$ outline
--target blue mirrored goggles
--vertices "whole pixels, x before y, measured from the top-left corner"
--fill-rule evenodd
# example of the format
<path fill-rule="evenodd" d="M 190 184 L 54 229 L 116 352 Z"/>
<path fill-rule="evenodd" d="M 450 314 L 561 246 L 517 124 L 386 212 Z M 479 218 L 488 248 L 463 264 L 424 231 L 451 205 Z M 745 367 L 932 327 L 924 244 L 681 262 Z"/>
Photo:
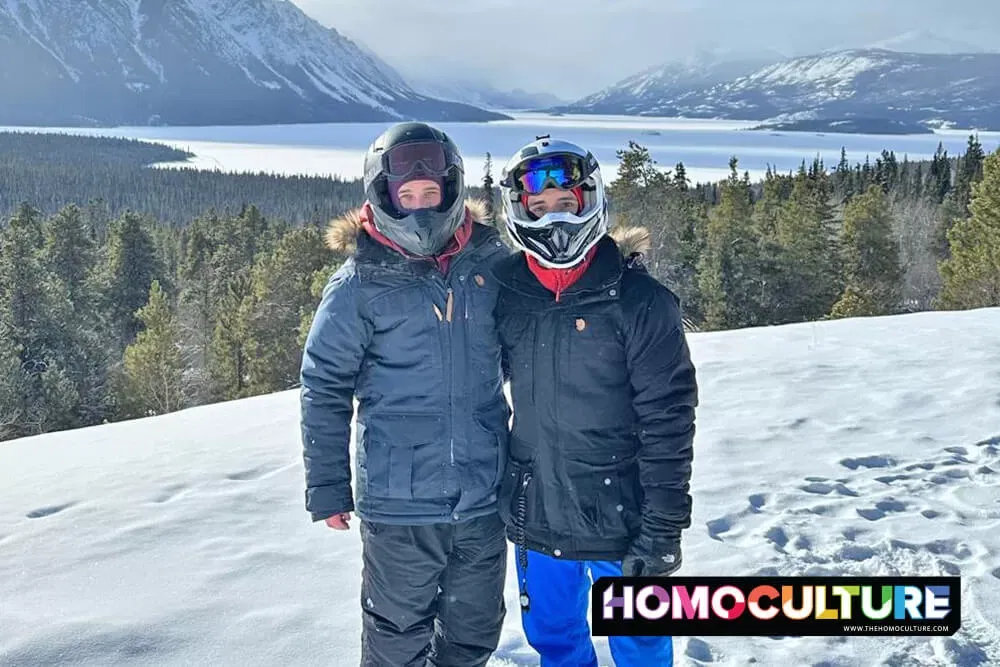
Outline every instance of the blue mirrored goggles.
<path fill-rule="evenodd" d="M 534 195 L 540 193 L 550 186 L 562 189 L 570 189 L 582 184 L 589 174 L 585 171 L 583 160 L 579 157 L 568 155 L 555 156 L 538 158 L 529 160 L 515 170 L 512 177 L 515 189 L 524 194 Z"/>

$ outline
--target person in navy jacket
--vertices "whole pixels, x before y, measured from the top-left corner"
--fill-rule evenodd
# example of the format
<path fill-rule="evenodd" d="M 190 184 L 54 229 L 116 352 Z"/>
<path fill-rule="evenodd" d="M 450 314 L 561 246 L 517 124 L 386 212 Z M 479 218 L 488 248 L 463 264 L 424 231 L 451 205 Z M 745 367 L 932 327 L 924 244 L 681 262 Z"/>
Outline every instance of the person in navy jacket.
<path fill-rule="evenodd" d="M 498 645 L 505 612 L 504 589 L 508 549 L 497 510 L 497 495 L 506 456 L 510 410 L 503 392 L 502 356 L 494 318 L 498 287 L 490 268 L 509 253 L 496 229 L 478 222 L 473 200 L 467 200 L 462 161 L 456 146 L 444 132 L 423 123 L 398 123 L 374 141 L 365 159 L 366 204 L 331 224 L 326 244 L 348 258 L 327 284 L 306 341 L 301 370 L 301 425 L 306 482 L 305 505 L 312 519 L 337 530 L 348 530 L 352 512 L 359 517 L 363 551 L 362 590 L 362 667 L 482 667 Z M 356 403 L 354 488 L 349 441 Z"/>

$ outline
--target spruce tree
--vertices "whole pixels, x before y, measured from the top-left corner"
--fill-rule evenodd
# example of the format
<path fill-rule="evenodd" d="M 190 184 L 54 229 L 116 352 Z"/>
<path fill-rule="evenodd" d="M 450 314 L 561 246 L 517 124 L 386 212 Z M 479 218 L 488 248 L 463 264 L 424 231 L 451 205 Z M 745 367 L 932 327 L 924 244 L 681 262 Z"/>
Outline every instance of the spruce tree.
<path fill-rule="evenodd" d="M 484 174 L 482 182 L 482 186 L 484 191 L 484 198 L 486 209 L 486 219 L 481 222 L 493 226 L 497 225 L 496 212 L 495 193 L 494 191 L 495 185 L 492 173 L 492 159 L 491 154 L 487 151 L 484 169 Z"/>
<path fill-rule="evenodd" d="M 186 407 L 185 368 L 176 321 L 158 280 L 153 279 L 148 294 L 148 302 L 135 315 L 145 328 L 137 334 L 134 342 L 125 349 L 123 371 L 118 399 L 124 417 L 137 417 L 166 414 Z"/>
<path fill-rule="evenodd" d="M 56 276 L 46 269 L 42 253 L 44 238 L 42 215 L 37 209 L 23 204 L 0 237 L 0 338 L 3 342 L 0 357 L 7 373 L 0 377 L 0 395 L 7 404 L 0 406 L 0 420 L 6 424 L 5 431 L 12 437 L 32 435 L 79 425 L 76 410 L 79 400 L 76 389 L 64 369 L 63 358 L 73 342 L 69 329 L 72 324 L 71 311 L 65 288 Z"/>
<path fill-rule="evenodd" d="M 325 247 L 322 232 L 312 228 L 299 228 L 284 235 L 270 254 L 257 262 L 252 273 L 253 291 L 248 326 L 248 360 L 246 393 L 250 396 L 293 388 L 298 383 L 302 352 L 300 343 L 303 323 L 307 322 L 306 314 L 317 306 L 312 291 L 315 273 L 327 266 L 332 260 L 332 253 Z"/>
<path fill-rule="evenodd" d="M 768 168 L 765 177 L 761 197 L 755 204 L 752 218 L 757 245 L 755 252 L 755 273 L 760 285 L 760 290 L 757 296 L 757 309 L 761 323 L 773 324 L 781 321 L 788 279 L 783 270 L 782 257 L 783 250 L 779 237 L 779 225 L 785 200 L 789 187 L 787 177 L 777 175 Z"/>
<path fill-rule="evenodd" d="M 968 217 L 973 185 L 982 180 L 985 155 L 981 144 L 975 135 L 970 135 L 966 152 L 958 159 L 954 186 L 945 197 L 940 210 L 940 217 L 934 241 L 934 253 L 940 259 L 946 259 L 949 254 L 948 232 L 955 223 Z"/>
<path fill-rule="evenodd" d="M 45 222 L 45 242 L 43 257 L 46 268 L 58 281 L 58 288 L 64 292 L 68 300 L 65 335 L 59 358 L 74 386 L 80 401 L 76 409 L 76 424 L 87 425 L 99 423 L 109 415 L 112 409 L 109 374 L 120 351 L 108 343 L 99 301 L 94 294 L 92 279 L 97 265 L 97 249 L 94 238 L 82 210 L 74 205 L 69 205 Z"/>
<path fill-rule="evenodd" d="M 82 309 L 87 307 L 90 296 L 87 281 L 96 266 L 97 248 L 80 207 L 70 204 L 45 223 L 45 247 L 44 252 L 48 269 L 61 280 L 70 300 Z"/>
<path fill-rule="evenodd" d="M 113 223 L 109 232 L 108 245 L 100 279 L 104 300 L 104 305 L 114 332 L 123 347 L 131 343 L 142 326 L 135 314 L 147 303 L 151 283 L 161 275 L 160 263 L 155 251 L 154 241 L 142 219 L 136 214 L 130 212 L 125 214 Z"/>
<path fill-rule="evenodd" d="M 870 186 L 867 192 L 851 200 L 847 205 L 844 212 L 843 246 L 844 251 L 846 284 L 845 290 L 832 310 L 833 317 L 852 317 L 886 315 L 897 313 L 900 305 L 902 273 L 899 247 L 894 233 L 888 198 L 881 186 Z"/>
<path fill-rule="evenodd" d="M 778 324 L 816 320 L 828 314 L 840 293 L 838 257 L 834 226 L 835 221 L 830 203 L 830 184 L 824 173 L 813 177 L 803 169 L 796 177 L 790 198 L 783 207 L 777 226 L 777 240 L 781 247 L 780 270 L 784 295 L 777 316 Z"/>
<path fill-rule="evenodd" d="M 948 234 L 951 256 L 940 265 L 943 284 L 938 303 L 942 309 L 968 309 L 1000 306 L 1000 149 L 985 159 L 983 180 L 972 186 L 972 197 L 969 205 L 970 217 L 955 224 Z"/>
<path fill-rule="evenodd" d="M 760 280 L 756 270 L 756 258 L 757 238 L 754 232 L 750 183 L 747 175 L 740 177 L 737 172 L 737 160 L 733 157 L 730 162 L 730 176 L 720 187 L 720 204 L 709 212 L 705 249 L 699 264 L 699 288 L 706 329 L 742 328 L 762 324 L 759 309 Z"/>
<path fill-rule="evenodd" d="M 250 323 L 253 305 L 253 283 L 249 266 L 242 268 L 228 280 L 226 290 L 216 305 L 215 325 L 211 344 L 210 369 L 213 395 L 228 400 L 247 396 L 249 376 L 249 360 L 251 352 Z"/>

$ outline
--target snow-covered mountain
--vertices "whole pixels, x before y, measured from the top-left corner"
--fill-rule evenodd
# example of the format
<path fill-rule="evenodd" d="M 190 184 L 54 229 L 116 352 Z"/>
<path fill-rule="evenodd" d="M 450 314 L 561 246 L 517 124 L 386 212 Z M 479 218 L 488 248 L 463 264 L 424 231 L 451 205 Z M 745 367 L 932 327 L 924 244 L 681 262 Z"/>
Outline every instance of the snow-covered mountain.
<path fill-rule="evenodd" d="M 467 105 L 436 99 L 416 92 L 395 70 L 332 29 L 320 25 L 287 0 L 0 0 L 0 123 L 21 125 L 68 124 L 227 124 L 397 120 L 414 117 L 429 120 L 485 120 L 505 117 Z"/>
<path fill-rule="evenodd" d="M 678 85 L 634 84 L 630 93 L 608 103 L 596 103 L 597 97 L 586 98 L 560 111 L 760 120 L 770 122 L 823 120 L 833 123 L 847 119 L 863 119 L 909 124 L 949 124 L 962 127 L 1000 128 L 1000 53 L 979 53 L 958 55 L 902 53 L 881 49 L 856 49 L 788 59 L 722 82 L 706 79 Z M 623 82 L 618 88 L 628 90 Z"/>
<path fill-rule="evenodd" d="M 556 107 L 552 111 L 575 113 L 643 114 L 659 105 L 662 100 L 681 95 L 694 88 L 726 82 L 753 72 L 762 67 L 784 59 L 780 54 L 768 54 L 740 55 L 712 52 L 701 52 L 684 59 L 675 60 L 646 69 L 613 85 L 570 104 Z"/>
<path fill-rule="evenodd" d="M 409 81 L 419 92 L 437 98 L 471 105 L 487 109 L 502 110 L 525 110 L 545 108 L 566 103 L 566 101 L 552 94 L 544 92 L 531 92 L 518 88 L 511 90 L 501 90 L 483 81 L 465 79 L 445 80 L 415 79 L 410 76 Z"/>

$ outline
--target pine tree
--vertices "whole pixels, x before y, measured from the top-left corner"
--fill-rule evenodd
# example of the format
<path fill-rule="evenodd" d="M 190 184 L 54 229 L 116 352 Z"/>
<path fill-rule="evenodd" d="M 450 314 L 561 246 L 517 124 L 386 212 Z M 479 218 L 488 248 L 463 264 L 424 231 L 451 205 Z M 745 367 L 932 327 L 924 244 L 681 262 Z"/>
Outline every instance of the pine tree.
<path fill-rule="evenodd" d="M 70 205 L 61 210 L 45 224 L 45 245 L 44 254 L 48 268 L 61 280 L 69 298 L 72 302 L 86 308 L 89 298 L 87 280 L 96 266 L 96 246 L 79 207 L 75 205 Z"/>
<path fill-rule="evenodd" d="M 796 177 L 790 198 L 783 207 L 777 226 L 777 240 L 781 247 L 780 263 L 783 297 L 780 308 L 776 315 L 778 323 L 810 321 L 821 318 L 827 314 L 840 293 L 837 250 L 833 228 L 834 218 L 830 203 L 830 182 L 824 173 L 813 177 L 803 169 Z"/>
<path fill-rule="evenodd" d="M 179 271 L 183 287 L 180 294 L 179 323 L 184 339 L 192 349 L 195 374 L 207 374 L 210 361 L 210 350 L 215 322 L 215 294 L 213 290 L 213 256 L 218 245 L 213 238 L 213 231 L 222 223 L 213 212 L 195 219 L 186 231 L 183 247 L 183 259 Z"/>
<path fill-rule="evenodd" d="M 972 197 L 969 205 L 970 217 L 955 224 L 948 234 L 951 256 L 941 264 L 940 269 L 944 285 L 939 296 L 939 307 L 946 309 L 967 309 L 1000 306 L 1000 149 L 985 159 L 983 179 L 972 187 Z"/>
<path fill-rule="evenodd" d="M 497 225 L 495 195 L 495 186 L 492 174 L 492 159 L 491 154 L 487 151 L 484 169 L 484 174 L 482 184 L 486 209 L 486 219 L 481 222 L 493 226 Z"/>
<path fill-rule="evenodd" d="M 981 144 L 975 135 L 970 135 L 966 152 L 957 161 L 955 185 L 948 193 L 941 206 L 939 222 L 934 241 L 934 253 L 940 259 L 946 259 L 949 254 L 948 232 L 956 222 L 968 218 L 973 185 L 982 180 L 985 155 Z"/>
<path fill-rule="evenodd" d="M 894 233 L 888 198 L 880 186 L 871 186 L 867 192 L 851 200 L 847 205 L 844 212 L 843 245 L 845 257 L 846 288 L 832 311 L 832 317 L 853 317 L 887 315 L 897 312 L 900 304 L 902 273 L 899 247 Z"/>
<path fill-rule="evenodd" d="M 114 332 L 123 347 L 129 344 L 142 327 L 135 314 L 147 303 L 151 283 L 162 274 L 152 237 L 139 216 L 133 213 L 127 213 L 112 224 L 109 234 L 107 251 L 100 278 L 104 299 L 104 305 Z"/>
<path fill-rule="evenodd" d="M 938 205 L 943 202 L 948 193 L 951 188 L 952 177 L 951 170 L 951 162 L 946 151 L 940 142 L 935 154 L 932 159 L 930 166 L 928 189 L 929 194 Z"/>
<path fill-rule="evenodd" d="M 325 247 L 320 230 L 302 227 L 284 235 L 274 250 L 255 265 L 252 273 L 253 299 L 249 322 L 248 367 L 247 396 L 284 390 L 297 385 L 301 361 L 301 331 L 307 312 L 315 309 L 316 303 L 311 290 L 316 272 L 327 266 L 332 260 L 332 253 Z"/>
<path fill-rule="evenodd" d="M 699 264 L 699 286 L 706 327 L 710 329 L 725 329 L 755 326 L 762 323 L 759 310 L 759 297 L 761 286 L 756 269 L 756 253 L 757 241 L 752 220 L 752 200 L 749 178 L 745 175 L 741 178 L 736 171 L 737 161 L 735 157 L 730 160 L 730 175 L 720 188 L 720 204 L 709 212 L 705 250 Z"/>
<path fill-rule="evenodd" d="M 6 372 L 0 378 L 0 395 L 6 404 L 0 404 L 0 420 L 6 424 L 4 431 L 12 437 L 27 436 L 78 425 L 75 412 L 79 397 L 61 362 L 63 354 L 70 348 L 70 336 L 67 330 L 72 321 L 66 290 L 44 264 L 42 254 L 44 235 L 41 212 L 23 204 L 0 238 L 0 341 L 0 359 Z"/>
<path fill-rule="evenodd" d="M 114 359 L 121 352 L 107 343 L 103 324 L 91 283 L 97 260 L 97 250 L 93 235 L 80 208 L 70 204 L 44 223 L 45 243 L 43 258 L 48 271 L 58 279 L 58 289 L 63 290 L 69 302 L 66 323 L 65 336 L 59 358 L 74 386 L 80 402 L 75 411 L 78 425 L 88 425 L 98 423 L 107 417 L 112 411 L 109 375 Z"/>
<path fill-rule="evenodd" d="M 225 400 L 247 396 L 251 347 L 250 326 L 253 304 L 253 284 L 249 265 L 231 277 L 227 284 L 226 292 L 216 304 L 215 326 L 210 351 L 210 368 L 213 394 Z"/>
<path fill-rule="evenodd" d="M 690 181 L 687 175 L 686 169 L 683 162 L 678 162 L 675 166 L 672 182 L 676 189 L 681 192 L 688 192 L 690 185 Z"/>
<path fill-rule="evenodd" d="M 153 279 L 148 294 L 148 302 L 135 315 L 145 328 L 137 334 L 135 341 L 126 348 L 119 400 L 125 417 L 137 417 L 166 414 L 186 407 L 185 366 L 183 360 L 176 321 L 158 280 Z"/>
<path fill-rule="evenodd" d="M 755 203 L 752 217 L 757 244 L 755 252 L 755 273 L 760 285 L 760 291 L 757 297 L 757 309 L 762 323 L 773 324 L 781 321 L 788 279 L 783 270 L 782 257 L 783 250 L 779 237 L 779 224 L 782 214 L 784 203 L 790 189 L 790 179 L 773 173 L 769 168 L 766 174 L 760 199 Z"/>

